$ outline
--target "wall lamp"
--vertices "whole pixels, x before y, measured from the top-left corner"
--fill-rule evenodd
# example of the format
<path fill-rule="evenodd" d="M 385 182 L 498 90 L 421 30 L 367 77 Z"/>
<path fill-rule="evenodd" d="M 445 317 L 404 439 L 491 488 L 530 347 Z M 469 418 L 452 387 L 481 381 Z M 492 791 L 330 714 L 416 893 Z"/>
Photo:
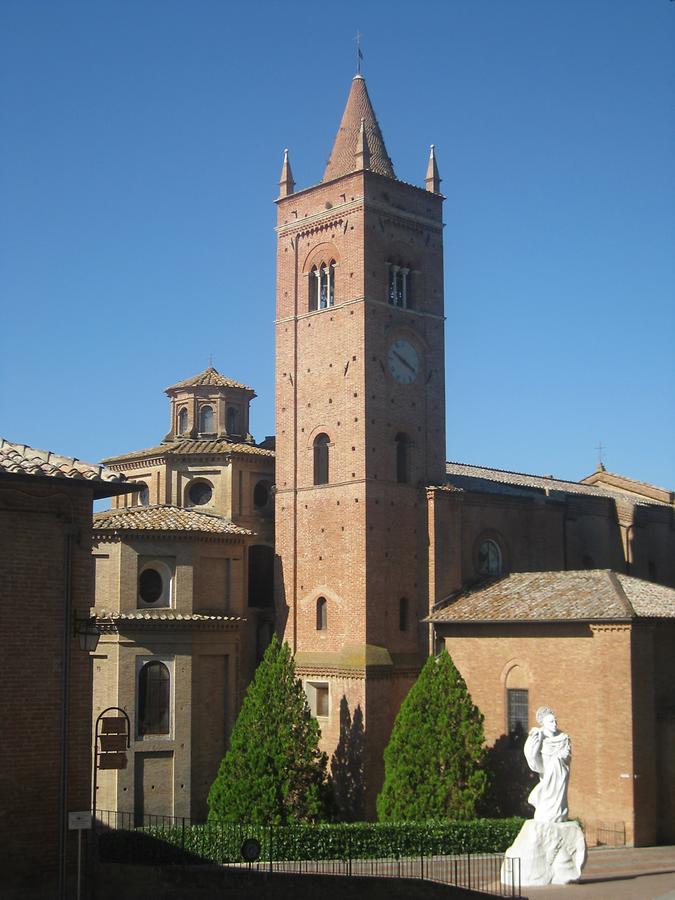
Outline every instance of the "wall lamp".
<path fill-rule="evenodd" d="M 95 616 L 81 618 L 75 615 L 74 624 L 74 635 L 78 637 L 80 649 L 87 652 L 94 652 L 97 648 L 101 632 Z"/>

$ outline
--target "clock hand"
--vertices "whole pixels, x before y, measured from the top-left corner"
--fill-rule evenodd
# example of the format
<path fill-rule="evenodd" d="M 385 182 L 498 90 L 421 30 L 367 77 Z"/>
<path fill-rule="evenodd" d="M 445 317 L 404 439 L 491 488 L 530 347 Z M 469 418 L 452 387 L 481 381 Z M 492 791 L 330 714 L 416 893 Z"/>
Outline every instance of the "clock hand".
<path fill-rule="evenodd" d="M 402 356 L 398 352 L 394 351 L 394 355 L 411 371 L 415 373 L 414 367 Z"/>

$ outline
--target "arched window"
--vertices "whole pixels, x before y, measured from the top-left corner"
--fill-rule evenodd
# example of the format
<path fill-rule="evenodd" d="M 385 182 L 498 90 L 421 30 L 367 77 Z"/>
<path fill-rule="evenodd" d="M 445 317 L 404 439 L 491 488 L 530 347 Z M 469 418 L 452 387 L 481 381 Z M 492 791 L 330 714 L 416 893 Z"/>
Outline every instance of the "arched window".
<path fill-rule="evenodd" d="M 142 506 L 149 506 L 149 490 L 148 486 L 144 484 L 138 493 L 138 504 Z"/>
<path fill-rule="evenodd" d="M 325 597 L 319 597 L 316 602 L 316 630 L 327 630 L 327 601 Z"/>
<path fill-rule="evenodd" d="M 179 435 L 185 434 L 188 430 L 188 410 L 184 407 L 178 412 L 178 425 L 177 430 Z"/>
<path fill-rule="evenodd" d="M 400 598 L 399 603 L 399 627 L 400 631 L 406 631 L 408 628 L 408 624 L 409 606 L 407 598 Z"/>
<path fill-rule="evenodd" d="M 227 433 L 231 435 L 235 434 L 239 434 L 238 413 L 236 408 L 231 406 L 227 408 L 226 425 Z"/>
<path fill-rule="evenodd" d="M 314 485 L 328 484 L 329 479 L 329 448 L 330 440 L 328 434 L 322 433 L 315 438 L 313 446 L 314 450 Z"/>
<path fill-rule="evenodd" d="M 389 275 L 388 298 L 390 304 L 402 308 L 411 308 L 412 304 L 411 275 L 411 270 L 409 266 L 400 265 L 390 262 L 389 264 Z"/>
<path fill-rule="evenodd" d="M 327 308 L 334 305 L 334 296 L 335 272 L 336 262 L 332 258 L 328 263 L 322 262 L 317 266 L 313 266 L 309 274 L 309 307 L 310 311 Z"/>
<path fill-rule="evenodd" d="M 500 575 L 502 570 L 502 556 L 500 548 L 496 542 L 488 539 L 481 542 L 479 546 L 478 555 L 478 571 L 480 575 L 487 577 L 492 577 Z"/>
<path fill-rule="evenodd" d="M 168 668 L 162 661 L 151 661 L 142 666 L 139 674 L 138 691 L 138 735 L 145 735 L 168 734 L 170 730 L 170 673 Z"/>
<path fill-rule="evenodd" d="M 199 432 L 203 434 L 209 434 L 214 432 L 214 417 L 213 408 L 208 405 L 200 407 L 199 416 Z"/>
<path fill-rule="evenodd" d="M 395 438 L 396 450 L 396 479 L 398 483 L 408 483 L 409 479 L 409 440 L 407 435 L 403 433 L 398 433 Z"/>

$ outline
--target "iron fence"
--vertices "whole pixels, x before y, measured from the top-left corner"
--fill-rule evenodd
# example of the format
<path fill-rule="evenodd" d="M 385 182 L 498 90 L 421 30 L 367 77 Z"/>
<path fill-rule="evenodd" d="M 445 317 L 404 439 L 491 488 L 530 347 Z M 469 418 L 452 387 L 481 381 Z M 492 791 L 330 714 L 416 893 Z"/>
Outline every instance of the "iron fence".
<path fill-rule="evenodd" d="M 392 827 L 390 840 L 373 843 L 349 828 L 339 829 L 317 825 L 257 826 L 234 823 L 212 824 L 194 824 L 188 818 L 106 811 L 98 811 L 96 825 L 101 861 L 159 864 L 185 864 L 211 862 L 230 867 L 260 872 L 421 879 L 463 887 L 495 896 L 521 898 L 520 859 L 505 861 L 502 853 L 444 853 L 441 844 L 432 838 L 395 840 L 396 829 Z"/>

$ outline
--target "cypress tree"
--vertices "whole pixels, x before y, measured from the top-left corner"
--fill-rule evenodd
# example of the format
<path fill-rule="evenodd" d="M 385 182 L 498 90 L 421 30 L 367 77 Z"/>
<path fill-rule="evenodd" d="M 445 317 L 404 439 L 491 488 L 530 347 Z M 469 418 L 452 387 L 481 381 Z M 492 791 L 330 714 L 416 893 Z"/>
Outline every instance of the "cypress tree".
<path fill-rule="evenodd" d="M 477 804 L 487 789 L 487 776 L 481 768 L 484 752 L 483 716 L 473 703 L 464 681 L 445 649 L 438 659 L 430 656 L 402 704 L 394 724 L 390 740 L 384 753 L 385 780 L 377 801 L 378 818 L 382 821 L 421 821 L 435 819 L 469 819 L 474 817 Z"/>
<path fill-rule="evenodd" d="M 326 778 L 327 756 L 318 749 L 320 730 L 310 711 L 301 682 L 297 679 L 290 649 L 285 642 L 282 646 L 275 635 L 265 654 L 248 689 L 231 735 L 230 747 L 223 759 L 209 793 L 209 822 L 236 821 L 257 824 L 281 824 L 318 821 L 324 817 L 326 805 Z"/>

